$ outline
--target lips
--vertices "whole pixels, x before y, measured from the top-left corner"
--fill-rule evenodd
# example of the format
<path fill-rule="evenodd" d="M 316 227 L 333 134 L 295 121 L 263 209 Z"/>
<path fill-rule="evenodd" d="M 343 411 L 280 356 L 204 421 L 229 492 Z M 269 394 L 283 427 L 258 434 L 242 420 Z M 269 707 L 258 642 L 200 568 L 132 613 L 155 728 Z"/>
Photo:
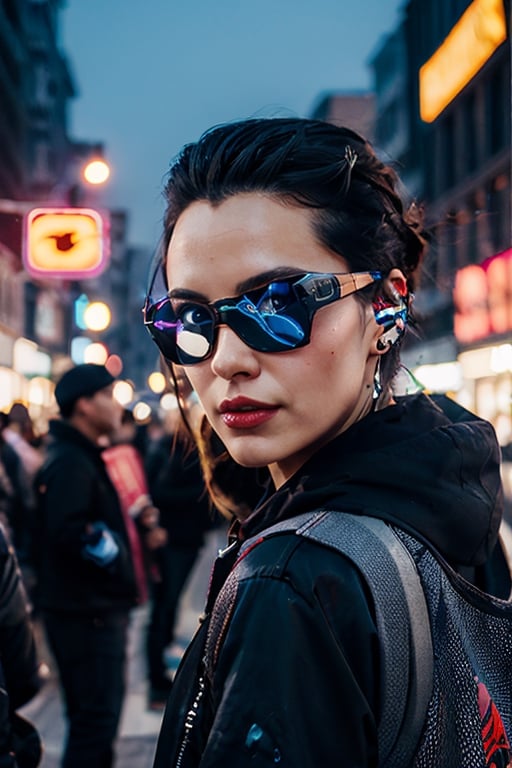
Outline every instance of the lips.
<path fill-rule="evenodd" d="M 259 426 L 273 417 L 278 412 L 278 407 L 248 398 L 240 396 L 236 398 L 222 401 L 219 407 L 219 411 L 224 424 L 231 429 L 251 429 Z"/>

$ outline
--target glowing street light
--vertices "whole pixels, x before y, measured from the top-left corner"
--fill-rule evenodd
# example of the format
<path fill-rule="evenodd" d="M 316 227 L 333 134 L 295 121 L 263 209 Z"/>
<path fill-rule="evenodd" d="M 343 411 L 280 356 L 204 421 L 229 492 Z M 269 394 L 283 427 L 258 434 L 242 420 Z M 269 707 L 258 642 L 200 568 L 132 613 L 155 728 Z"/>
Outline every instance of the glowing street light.
<path fill-rule="evenodd" d="M 110 166 L 103 160 L 98 158 L 88 162 L 83 170 L 83 177 L 88 184 L 95 185 L 100 185 L 106 182 L 110 175 Z"/>
<path fill-rule="evenodd" d="M 83 313 L 83 320 L 87 329 L 94 331 L 103 331 L 110 325 L 111 317 L 111 311 L 106 303 L 99 301 L 89 303 Z"/>

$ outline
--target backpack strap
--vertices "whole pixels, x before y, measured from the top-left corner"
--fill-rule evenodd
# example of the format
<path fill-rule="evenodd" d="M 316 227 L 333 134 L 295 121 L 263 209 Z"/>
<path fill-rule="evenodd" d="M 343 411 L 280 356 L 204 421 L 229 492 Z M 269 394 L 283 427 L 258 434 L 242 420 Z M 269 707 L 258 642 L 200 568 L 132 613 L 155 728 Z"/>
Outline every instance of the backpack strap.
<path fill-rule="evenodd" d="M 264 531 L 264 537 L 281 533 L 292 532 L 338 551 L 350 559 L 362 573 L 374 598 L 377 625 L 382 657 L 381 672 L 381 713 L 378 729 L 380 767 L 409 768 L 421 735 L 433 687 L 433 654 L 429 614 L 420 578 L 412 556 L 390 527 L 380 519 L 332 511 L 322 510 L 312 514 L 308 513 L 281 522 Z"/>

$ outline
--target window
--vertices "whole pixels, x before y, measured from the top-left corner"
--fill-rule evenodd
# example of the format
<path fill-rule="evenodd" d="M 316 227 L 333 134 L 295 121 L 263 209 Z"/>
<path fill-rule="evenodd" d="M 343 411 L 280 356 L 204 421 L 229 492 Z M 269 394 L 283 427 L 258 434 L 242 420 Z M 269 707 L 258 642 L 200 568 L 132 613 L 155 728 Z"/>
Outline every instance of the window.
<path fill-rule="evenodd" d="M 509 115 L 504 105 L 510 104 L 510 84 L 505 77 L 505 68 L 503 67 L 496 67 L 490 74 L 485 84 L 485 97 L 487 121 L 486 126 L 486 147 L 488 156 L 492 156 L 505 147 L 509 131 Z"/>
<path fill-rule="evenodd" d="M 478 165 L 477 148 L 476 122 L 475 109 L 475 95 L 472 91 L 466 98 L 463 105 L 463 165 L 465 172 L 469 174 L 476 170 Z"/>

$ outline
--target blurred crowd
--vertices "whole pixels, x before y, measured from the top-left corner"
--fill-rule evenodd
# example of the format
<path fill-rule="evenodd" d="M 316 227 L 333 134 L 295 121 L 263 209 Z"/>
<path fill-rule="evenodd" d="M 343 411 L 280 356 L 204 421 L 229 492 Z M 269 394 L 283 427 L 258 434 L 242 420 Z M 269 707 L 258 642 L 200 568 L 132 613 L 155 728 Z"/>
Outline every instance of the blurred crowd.
<path fill-rule="evenodd" d="M 88 637 L 84 651 L 96 665 L 94 640 L 102 626 L 102 643 L 115 645 L 119 655 L 119 674 L 124 674 L 127 617 L 133 607 L 146 603 L 148 620 L 145 637 L 148 709 L 163 710 L 172 684 L 172 674 L 166 663 L 166 653 L 173 642 L 180 598 L 208 531 L 219 525 L 220 519 L 208 500 L 196 452 L 180 434 L 177 409 L 160 418 L 154 415 L 145 424 L 138 424 L 129 408 L 122 410 L 112 397 L 108 379 L 98 379 L 91 392 L 74 392 L 72 406 L 69 410 L 61 392 L 60 415 L 51 422 L 48 434 L 37 434 L 26 406 L 15 402 L 7 413 L 1 413 L 0 452 L 0 528 L 17 564 L 21 586 L 28 596 L 24 620 L 28 629 L 35 620 L 44 630 L 45 651 L 50 650 L 63 691 L 68 730 L 62 766 L 77 765 L 77 749 L 100 767 L 113 764 L 113 747 L 124 690 L 121 685 L 112 706 L 103 746 L 96 744 L 97 761 L 84 742 L 91 742 L 91 723 L 81 723 L 80 705 L 73 700 L 84 697 L 91 678 L 91 666 L 80 683 L 67 679 L 69 670 L 76 668 L 77 660 L 73 656 L 81 638 Z M 130 559 L 123 573 L 133 573 L 135 597 L 131 602 L 113 589 L 111 597 L 104 598 L 115 583 L 111 562 L 117 563 Z M 76 448 L 75 463 L 83 469 L 89 448 L 102 458 L 88 489 L 84 475 L 75 474 L 69 462 Z M 66 565 L 53 530 L 67 530 L 71 563 Z M 94 409 L 83 417 L 75 407 L 77 402 Z M 79 549 L 73 550 L 73 526 L 77 526 Z M 106 407 L 96 398 L 107 393 Z M 15 707 L 8 705 L 11 721 L 15 716 Z M 86 524 L 76 523 L 84 511 Z M 38 691 L 38 685 L 31 688 L 29 699 Z M 38 765 L 39 756 L 26 765 Z M 109 690 L 115 690 L 115 682 L 110 679 Z M 76 551 L 82 561 L 76 568 Z M 111 656 L 107 665 L 112 670 Z"/>

